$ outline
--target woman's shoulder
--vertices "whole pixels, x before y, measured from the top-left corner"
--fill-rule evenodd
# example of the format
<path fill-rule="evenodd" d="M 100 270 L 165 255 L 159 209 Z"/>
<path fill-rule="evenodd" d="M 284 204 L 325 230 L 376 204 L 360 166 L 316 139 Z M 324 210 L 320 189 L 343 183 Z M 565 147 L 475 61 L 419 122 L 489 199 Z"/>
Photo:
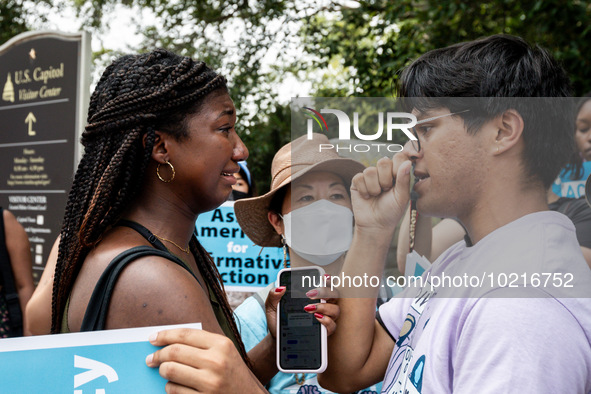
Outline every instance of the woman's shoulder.
<path fill-rule="evenodd" d="M 130 260 L 121 270 L 113 285 L 106 328 L 116 328 L 187 323 L 188 322 L 202 321 L 205 328 L 212 312 L 208 293 L 200 286 L 198 282 L 187 269 L 165 257 L 146 253 Z M 105 235 L 103 239 L 88 255 L 77 279 L 72 298 L 71 310 L 76 316 L 73 326 L 81 323 L 84 312 L 98 281 L 108 268 L 120 255 L 138 247 L 150 248 L 148 242 L 125 229 L 117 229 Z M 205 310 L 206 316 L 202 315 Z"/>
<path fill-rule="evenodd" d="M 144 238 L 131 229 L 124 227 L 118 227 L 111 230 L 87 256 L 85 260 L 83 270 L 88 267 L 90 276 L 99 277 L 110 266 L 125 264 L 119 276 L 116 286 L 127 288 L 127 286 L 135 291 L 142 291 L 155 290 L 165 287 L 174 291 L 173 287 L 186 287 L 193 288 L 198 283 L 186 267 L 187 262 L 167 252 L 162 252 L 155 248 Z"/>
<path fill-rule="evenodd" d="M 134 248 L 140 246 L 147 246 L 150 244 L 138 234 L 134 234 L 133 231 L 123 228 L 113 228 L 104 234 L 99 242 L 89 251 L 84 260 L 84 263 L 78 276 L 77 280 L 88 277 L 97 281 L 100 276 L 114 259 L 121 254 Z"/>

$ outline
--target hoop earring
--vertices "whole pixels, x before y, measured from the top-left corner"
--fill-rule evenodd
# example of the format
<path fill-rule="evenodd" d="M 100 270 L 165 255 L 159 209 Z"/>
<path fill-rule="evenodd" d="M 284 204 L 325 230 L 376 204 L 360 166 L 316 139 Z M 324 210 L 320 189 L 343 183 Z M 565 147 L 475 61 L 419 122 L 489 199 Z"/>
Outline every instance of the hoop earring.
<path fill-rule="evenodd" d="M 163 163 L 159 163 L 157 167 L 157 175 L 160 180 L 165 183 L 168 183 L 172 181 L 175 177 L 175 170 L 172 164 L 167 160 L 165 163 L 166 164 L 169 166 L 172 172 L 172 175 L 170 179 L 168 180 L 164 180 L 160 174 L 159 172 L 160 166 Z"/>
<path fill-rule="evenodd" d="M 286 239 L 283 234 L 280 234 L 281 238 L 281 242 L 283 250 L 283 266 L 284 268 L 288 268 L 287 259 L 287 246 Z"/>

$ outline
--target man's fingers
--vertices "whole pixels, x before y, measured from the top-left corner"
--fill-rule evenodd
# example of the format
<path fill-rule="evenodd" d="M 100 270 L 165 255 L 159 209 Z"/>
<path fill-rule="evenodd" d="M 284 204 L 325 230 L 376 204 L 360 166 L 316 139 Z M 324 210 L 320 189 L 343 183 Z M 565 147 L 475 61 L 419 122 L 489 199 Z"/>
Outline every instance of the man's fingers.
<path fill-rule="evenodd" d="M 376 167 L 367 167 L 363 172 L 364 179 L 368 194 L 372 196 L 376 196 L 383 192 L 379 182 L 378 175 L 378 171 Z"/>
<path fill-rule="evenodd" d="M 380 187 L 382 191 L 386 191 L 391 189 L 393 185 L 393 170 L 392 172 L 393 165 L 392 160 L 386 157 L 384 157 L 377 161 L 376 166 L 378 174 L 378 179 Z"/>
<path fill-rule="evenodd" d="M 408 201 L 410 197 L 410 172 L 412 167 L 412 163 L 410 161 L 406 161 L 399 166 L 397 173 L 397 179 L 396 184 L 394 190 L 395 199 L 397 200 L 400 207 L 405 206 Z"/>
<path fill-rule="evenodd" d="M 364 174 L 362 173 L 358 173 L 352 178 L 351 187 L 351 191 L 357 191 L 360 196 L 365 199 L 369 198 L 370 196 L 367 190 L 367 188 L 365 182 Z"/>
<path fill-rule="evenodd" d="M 351 189 L 356 191 L 365 199 L 372 197 L 379 196 L 382 192 L 390 190 L 393 187 L 401 183 L 410 186 L 410 181 L 406 183 L 406 177 L 407 173 L 402 174 L 402 182 L 397 182 L 399 170 L 404 167 L 404 171 L 412 165 L 405 154 L 396 154 L 392 160 L 386 157 L 379 159 L 375 167 L 368 167 L 361 174 L 357 174 L 352 180 Z"/>

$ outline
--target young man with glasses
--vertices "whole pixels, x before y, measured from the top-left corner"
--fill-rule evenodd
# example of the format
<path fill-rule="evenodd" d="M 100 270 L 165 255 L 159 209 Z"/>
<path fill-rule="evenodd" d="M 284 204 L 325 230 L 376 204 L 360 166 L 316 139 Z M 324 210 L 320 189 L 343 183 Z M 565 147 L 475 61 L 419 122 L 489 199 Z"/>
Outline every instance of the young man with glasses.
<path fill-rule="evenodd" d="M 349 276 L 380 275 L 395 228 L 408 205 L 411 174 L 414 170 L 418 212 L 425 215 L 457 218 L 467 230 L 468 238 L 445 251 L 414 286 L 408 286 L 400 295 L 380 307 L 375 316 L 375 299 L 359 289 L 341 288 L 341 313 L 335 334 L 329 339 L 329 367 L 318 381 L 332 391 L 349 392 L 383 379 L 383 393 L 531 393 L 591 393 L 591 274 L 580 251 L 572 223 L 564 216 L 547 210 L 546 191 L 572 152 L 572 113 L 568 111 L 569 81 L 561 67 L 543 50 L 512 36 L 494 36 L 429 52 L 411 64 L 402 74 L 400 90 L 404 106 L 418 117 L 414 146 L 390 159 L 385 158 L 353 179 L 351 190 L 355 220 L 355 235 L 342 271 Z"/>

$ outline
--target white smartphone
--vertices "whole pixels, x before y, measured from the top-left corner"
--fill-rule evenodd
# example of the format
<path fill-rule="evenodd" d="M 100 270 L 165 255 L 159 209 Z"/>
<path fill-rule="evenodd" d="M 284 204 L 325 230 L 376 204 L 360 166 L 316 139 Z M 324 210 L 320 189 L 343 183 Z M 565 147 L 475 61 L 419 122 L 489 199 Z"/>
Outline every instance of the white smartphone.
<path fill-rule="evenodd" d="M 327 368 L 327 333 L 326 329 L 316 318 L 313 313 L 309 313 L 304 310 L 305 305 L 319 302 L 311 300 L 305 295 L 307 291 L 317 288 L 322 281 L 325 271 L 320 267 L 287 268 L 280 271 L 278 277 L 278 286 L 286 286 L 286 291 L 278 304 L 277 323 L 277 347 L 276 351 L 277 365 L 279 370 L 286 373 L 321 373 Z"/>

